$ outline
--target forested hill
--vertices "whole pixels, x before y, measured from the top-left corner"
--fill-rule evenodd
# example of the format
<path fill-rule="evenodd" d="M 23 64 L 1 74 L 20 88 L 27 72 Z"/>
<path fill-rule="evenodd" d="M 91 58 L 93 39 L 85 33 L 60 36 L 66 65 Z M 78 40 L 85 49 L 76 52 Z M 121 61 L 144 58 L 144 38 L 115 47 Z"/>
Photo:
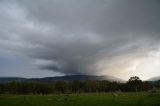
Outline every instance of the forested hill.
<path fill-rule="evenodd" d="M 117 78 L 109 76 L 101 76 L 85 75 L 70 75 L 66 76 L 63 76 L 53 77 L 37 78 L 27 78 L 11 77 L 0 77 L 0 83 L 6 83 L 14 81 L 25 82 L 35 81 L 38 82 L 45 82 L 47 83 L 56 81 L 60 80 L 69 81 L 79 80 L 77 81 L 93 80 L 103 80 L 114 81 L 121 82 L 125 82 L 124 80 Z"/>
<path fill-rule="evenodd" d="M 17 82 L 21 81 L 19 82 L 25 81 L 28 79 L 17 77 L 0 77 L 0 83 L 8 83 L 14 81 L 19 81 Z"/>

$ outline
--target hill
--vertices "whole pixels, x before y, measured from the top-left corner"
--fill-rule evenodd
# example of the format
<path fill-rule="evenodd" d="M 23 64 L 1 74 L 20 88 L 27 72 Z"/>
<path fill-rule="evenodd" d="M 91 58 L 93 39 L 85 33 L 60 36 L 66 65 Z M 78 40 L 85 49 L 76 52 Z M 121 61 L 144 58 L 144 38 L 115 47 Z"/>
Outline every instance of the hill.
<path fill-rule="evenodd" d="M 150 81 L 159 81 L 160 80 L 160 76 L 156 76 L 158 77 L 153 77 L 147 80 Z"/>
<path fill-rule="evenodd" d="M 106 80 L 111 81 L 122 82 L 126 82 L 123 80 L 115 77 L 109 76 L 101 76 L 85 75 L 68 75 L 66 76 L 61 76 L 53 77 L 37 78 L 27 78 L 11 77 L 0 77 L 0 83 L 5 83 L 13 81 L 17 81 L 22 82 L 20 81 L 25 82 L 32 82 L 30 81 L 42 82 L 47 83 L 56 81 L 60 80 L 71 81 L 77 80 L 81 81 L 88 80 Z"/>

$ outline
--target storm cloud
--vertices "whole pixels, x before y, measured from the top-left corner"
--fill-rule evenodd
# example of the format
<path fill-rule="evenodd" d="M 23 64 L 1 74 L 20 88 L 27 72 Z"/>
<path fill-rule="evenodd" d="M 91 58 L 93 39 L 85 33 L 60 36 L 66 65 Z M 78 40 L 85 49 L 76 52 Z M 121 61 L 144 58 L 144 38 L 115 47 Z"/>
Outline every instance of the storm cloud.
<path fill-rule="evenodd" d="M 159 73 L 160 65 L 159 59 L 160 43 L 160 2 L 157 0 L 89 0 L 26 0 L 15 0 L 11 1 L 3 0 L 0 3 L 0 50 L 8 53 L 14 56 L 19 56 L 31 64 L 31 70 L 34 71 L 34 69 L 46 71 L 47 70 L 69 75 L 72 74 L 81 74 L 104 75 L 110 75 L 122 78 L 137 74 L 135 75 L 145 76 L 144 78 L 152 77 Z M 148 71 L 141 66 L 148 64 L 146 61 L 151 62 L 151 64 L 154 68 L 154 72 L 148 76 Z M 158 66 L 154 66 L 152 64 L 156 59 Z"/>

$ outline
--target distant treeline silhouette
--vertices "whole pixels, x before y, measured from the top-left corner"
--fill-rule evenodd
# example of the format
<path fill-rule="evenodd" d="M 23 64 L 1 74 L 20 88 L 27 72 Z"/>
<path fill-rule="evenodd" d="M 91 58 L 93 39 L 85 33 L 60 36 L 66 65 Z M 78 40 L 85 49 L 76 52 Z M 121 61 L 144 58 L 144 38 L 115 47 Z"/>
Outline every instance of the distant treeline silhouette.
<path fill-rule="evenodd" d="M 48 83 L 32 82 L 15 82 L 15 81 L 8 83 L 1 83 L 0 86 L 0 93 L 3 94 L 44 94 L 61 93 L 80 93 L 103 92 L 114 92 L 118 91 L 125 92 L 132 92 L 147 91 L 152 89 L 155 87 L 160 87 L 159 84 L 157 84 L 150 82 L 144 81 L 146 82 L 141 81 L 139 77 L 135 76 L 133 77 L 131 77 L 126 83 L 112 82 L 104 80 L 102 81 L 91 80 L 81 81 L 56 81 L 52 83 Z"/>

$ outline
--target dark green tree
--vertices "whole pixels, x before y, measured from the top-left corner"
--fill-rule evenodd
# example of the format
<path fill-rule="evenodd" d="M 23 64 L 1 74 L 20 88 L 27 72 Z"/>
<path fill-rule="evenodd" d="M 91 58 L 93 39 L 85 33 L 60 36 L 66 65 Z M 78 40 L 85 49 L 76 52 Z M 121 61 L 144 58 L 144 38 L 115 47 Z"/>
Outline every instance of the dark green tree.
<path fill-rule="evenodd" d="M 72 84 L 72 92 L 77 93 L 83 92 L 84 86 L 83 82 L 79 81 L 73 81 Z"/>
<path fill-rule="evenodd" d="M 59 93 L 66 93 L 68 90 L 69 86 L 67 82 L 63 81 L 56 81 L 55 86 L 55 90 Z"/>
<path fill-rule="evenodd" d="M 132 78 L 131 76 L 127 83 L 129 87 L 130 90 L 133 91 L 138 92 L 136 91 L 141 91 L 142 89 L 142 80 L 137 76 L 133 76 Z"/>

